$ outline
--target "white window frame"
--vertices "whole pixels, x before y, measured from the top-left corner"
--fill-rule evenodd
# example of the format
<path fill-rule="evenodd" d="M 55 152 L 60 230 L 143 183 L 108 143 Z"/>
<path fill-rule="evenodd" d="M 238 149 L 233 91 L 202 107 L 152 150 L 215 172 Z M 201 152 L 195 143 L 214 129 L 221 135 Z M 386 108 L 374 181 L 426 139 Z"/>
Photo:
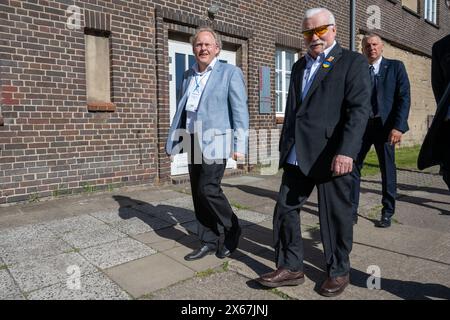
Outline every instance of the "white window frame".
<path fill-rule="evenodd" d="M 286 63 L 286 52 L 290 52 L 294 53 L 294 64 L 298 59 L 298 52 L 292 49 L 283 48 L 281 47 L 276 47 L 275 58 L 276 60 L 278 52 L 281 52 L 281 58 L 282 56 L 281 63 L 282 61 L 281 69 L 276 69 L 276 61 L 275 64 L 275 95 L 280 94 L 282 95 L 281 110 L 282 111 L 278 111 L 278 98 L 275 102 L 276 116 L 279 117 L 284 117 L 287 97 L 288 92 L 289 88 L 289 83 L 286 83 L 286 75 L 291 74 L 291 67 L 287 68 Z M 277 90 L 277 86 L 278 80 L 277 75 L 281 72 L 282 81 L 282 85 L 281 90 Z"/>
<path fill-rule="evenodd" d="M 437 4 L 438 0 L 425 0 L 424 3 L 424 18 L 428 21 L 432 23 L 437 24 L 437 9 L 438 11 Z"/>

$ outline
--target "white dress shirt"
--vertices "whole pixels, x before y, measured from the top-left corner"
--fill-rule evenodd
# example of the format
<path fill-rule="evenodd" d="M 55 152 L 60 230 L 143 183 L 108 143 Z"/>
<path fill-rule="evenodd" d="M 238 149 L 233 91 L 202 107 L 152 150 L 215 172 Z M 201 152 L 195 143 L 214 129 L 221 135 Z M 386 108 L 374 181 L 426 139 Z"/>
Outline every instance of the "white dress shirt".
<path fill-rule="evenodd" d="M 213 69 L 217 61 L 217 58 L 214 58 L 213 60 L 203 72 L 199 72 L 198 65 L 199 64 L 195 63 L 192 68 L 194 72 L 194 76 L 192 78 L 188 88 L 188 97 L 187 101 L 186 106 L 190 106 L 190 110 L 186 109 L 186 131 L 191 134 L 195 133 L 195 124 L 197 120 L 197 111 L 199 107 L 200 98 L 193 98 L 192 92 L 193 94 L 194 90 L 201 98 L 201 96 Z"/>

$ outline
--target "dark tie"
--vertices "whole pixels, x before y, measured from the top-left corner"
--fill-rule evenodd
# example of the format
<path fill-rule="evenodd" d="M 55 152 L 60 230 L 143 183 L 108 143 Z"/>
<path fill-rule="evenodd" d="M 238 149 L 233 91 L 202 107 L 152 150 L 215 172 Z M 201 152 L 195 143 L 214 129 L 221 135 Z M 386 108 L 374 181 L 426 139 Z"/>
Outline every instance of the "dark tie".
<path fill-rule="evenodd" d="M 371 84 L 372 88 L 371 99 L 372 110 L 371 117 L 372 118 L 378 115 L 378 111 L 377 94 L 377 81 L 375 73 L 375 69 L 373 65 L 370 65 L 369 69 L 370 71 Z"/>

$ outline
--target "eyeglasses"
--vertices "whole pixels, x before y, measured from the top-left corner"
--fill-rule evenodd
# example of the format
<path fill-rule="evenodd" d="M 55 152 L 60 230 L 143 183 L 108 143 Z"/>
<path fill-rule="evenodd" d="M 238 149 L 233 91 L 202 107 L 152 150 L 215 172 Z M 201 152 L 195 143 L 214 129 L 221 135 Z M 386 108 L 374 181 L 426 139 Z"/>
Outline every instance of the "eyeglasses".
<path fill-rule="evenodd" d="M 204 43 L 196 43 L 198 44 L 194 44 L 194 48 L 197 49 L 202 49 L 203 47 L 207 47 L 205 48 L 210 49 L 217 45 L 216 44 Z"/>
<path fill-rule="evenodd" d="M 312 38 L 315 33 L 318 37 L 320 37 L 324 35 L 328 32 L 328 28 L 329 26 L 333 26 L 333 24 L 329 24 L 327 25 L 319 26 L 319 27 L 312 29 L 302 31 L 303 36 L 307 38 Z"/>

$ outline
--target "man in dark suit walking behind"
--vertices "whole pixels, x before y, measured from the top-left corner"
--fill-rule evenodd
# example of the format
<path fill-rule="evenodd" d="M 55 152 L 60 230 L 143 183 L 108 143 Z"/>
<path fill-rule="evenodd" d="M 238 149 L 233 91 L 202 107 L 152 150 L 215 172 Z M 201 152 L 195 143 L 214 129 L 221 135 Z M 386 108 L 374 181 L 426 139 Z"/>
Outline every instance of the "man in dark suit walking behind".
<path fill-rule="evenodd" d="M 280 165 L 284 170 L 273 222 L 276 271 L 261 276 L 257 281 L 266 287 L 275 287 L 300 284 L 304 282 L 303 247 L 300 226 L 300 210 L 316 185 L 318 190 L 320 228 L 327 268 L 327 278 L 321 286 L 320 293 L 326 296 L 335 296 L 341 293 L 349 283 L 350 262 L 349 257 L 352 246 L 353 231 L 350 193 L 352 186 L 352 178 L 349 174 L 353 169 L 353 163 L 361 146 L 362 138 L 370 110 L 370 81 L 366 60 L 362 55 L 344 49 L 335 41 L 336 35 L 335 18 L 329 10 L 321 8 L 307 10 L 303 23 L 303 34 L 308 53 L 294 64 L 289 91 L 284 123 L 280 141 Z"/>
<path fill-rule="evenodd" d="M 450 35 L 447 36 L 435 43 L 432 50 L 432 86 L 436 101 L 438 105 L 433 122 L 426 136 L 419 155 L 418 162 L 418 168 L 421 170 L 436 165 L 440 165 L 443 178 L 447 185 L 450 192 L 450 147 L 449 143 L 450 131 L 450 42 Z"/>
<path fill-rule="evenodd" d="M 391 226 L 391 219 L 395 212 L 395 204 L 397 184 L 395 158 L 395 146 L 401 142 L 403 134 L 409 129 L 407 121 L 410 108 L 410 84 L 404 64 L 400 61 L 387 59 L 382 56 L 384 45 L 382 39 L 377 34 L 367 34 L 362 41 L 362 49 L 369 62 L 368 70 L 371 75 L 372 92 L 371 97 L 371 113 L 363 139 L 363 143 L 356 162 L 356 170 L 351 174 L 354 178 L 353 203 L 353 222 L 356 223 L 358 217 L 357 213 L 359 204 L 361 171 L 364 160 L 372 145 L 374 145 L 379 162 L 382 180 L 382 203 L 383 207 L 380 220 L 376 225 L 377 227 L 386 228 Z"/>

